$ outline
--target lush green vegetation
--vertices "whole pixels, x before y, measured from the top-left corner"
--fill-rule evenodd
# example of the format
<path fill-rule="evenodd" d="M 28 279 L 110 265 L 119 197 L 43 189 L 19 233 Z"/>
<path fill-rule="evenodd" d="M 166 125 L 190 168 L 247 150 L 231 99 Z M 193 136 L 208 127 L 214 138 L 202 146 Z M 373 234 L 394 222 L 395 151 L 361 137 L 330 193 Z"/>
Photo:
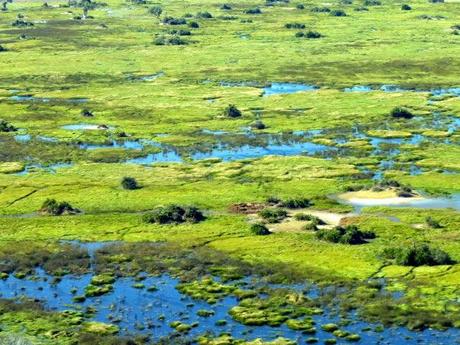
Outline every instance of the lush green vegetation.
<path fill-rule="evenodd" d="M 460 192 L 459 126 L 460 98 L 431 90 L 458 86 L 460 70 L 458 42 L 460 8 L 459 3 L 416 0 L 407 5 L 397 1 L 336 1 L 331 3 L 287 1 L 220 2 L 215 0 L 169 1 L 86 1 L 3 2 L 0 23 L 0 114 L 0 275 L 27 278 L 38 266 L 55 276 L 88 273 L 89 254 L 59 242 L 63 240 L 123 242 L 98 255 L 99 273 L 73 301 L 109 294 L 119 276 L 170 272 L 184 279 L 181 290 L 194 298 L 214 302 L 231 295 L 241 299 L 231 315 L 241 323 L 279 325 L 314 333 L 313 315 L 337 297 L 343 310 L 358 309 L 361 317 L 388 325 L 394 323 L 416 329 L 460 327 L 458 296 L 460 278 L 459 211 L 446 208 L 421 209 L 384 206 L 365 207 L 356 215 L 351 205 L 336 202 L 336 195 L 348 191 L 395 193 L 394 197 L 446 196 Z M 114 336 L 118 328 L 89 323 L 82 315 L 47 311 L 36 303 L 1 300 L 0 324 L 5 337 L 14 337 L 42 344 L 130 344 Z M 256 273 L 277 281 L 310 280 L 322 286 L 343 286 L 347 291 L 337 296 L 325 293 L 317 305 L 305 300 L 290 301 L 274 293 L 265 300 L 224 280 Z M 311 90 L 270 95 L 266 92 L 281 82 L 311 85 Z M 196 159 L 195 154 L 207 154 L 214 150 L 242 151 L 235 159 Z M 202 337 L 200 344 L 252 344 L 223 335 L 216 339 Z M 336 325 L 329 327 L 332 342 L 337 338 L 359 341 Z M 182 333 L 193 326 L 179 320 L 171 326 Z M 208 273 L 222 276 L 224 283 L 200 278 Z M 328 151 L 308 152 L 308 144 L 327 147 Z M 150 155 L 158 157 L 141 165 L 135 160 Z M 245 157 L 244 153 L 255 147 L 262 155 Z M 343 91 L 352 86 L 370 87 L 368 91 Z M 372 285 L 371 280 L 384 278 L 385 286 Z M 399 300 L 390 298 L 393 291 L 404 294 Z M 294 153 L 288 150 L 296 145 L 303 147 Z M 291 344 L 287 339 L 272 344 Z"/>

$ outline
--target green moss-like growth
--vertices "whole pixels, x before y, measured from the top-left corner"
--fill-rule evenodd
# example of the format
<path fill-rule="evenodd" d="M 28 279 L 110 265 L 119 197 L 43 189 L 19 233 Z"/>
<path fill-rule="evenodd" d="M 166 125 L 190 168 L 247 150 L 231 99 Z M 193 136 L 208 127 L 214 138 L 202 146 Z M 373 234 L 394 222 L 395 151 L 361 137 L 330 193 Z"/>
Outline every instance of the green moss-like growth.
<path fill-rule="evenodd" d="M 196 314 L 201 317 L 209 317 L 215 314 L 216 313 L 212 310 L 205 310 L 201 309 L 199 310 L 198 310 Z"/>
<path fill-rule="evenodd" d="M 232 308 L 228 313 L 237 321 L 246 325 L 262 325 L 279 326 L 290 319 L 295 319 L 304 316 L 312 315 L 313 310 L 307 306 L 292 304 L 287 301 L 289 297 L 283 296 L 285 297 L 274 297 L 267 299 L 252 298 L 241 301 L 239 305 Z M 293 327 L 301 327 L 301 323 L 294 322 L 294 320 L 291 320 L 289 324 Z M 309 322 L 305 321 L 306 329 L 312 329 Z"/>
<path fill-rule="evenodd" d="M 312 318 L 306 318 L 300 320 L 294 319 L 290 319 L 286 321 L 286 325 L 291 329 L 295 330 L 304 331 L 305 333 L 312 334 L 316 332 L 316 328 L 314 326 L 315 323 Z"/>
<path fill-rule="evenodd" d="M 89 284 L 85 289 L 85 297 L 94 297 L 103 295 L 108 293 L 112 291 L 113 290 L 113 286 L 108 284 L 96 286 L 96 285 Z"/>
<path fill-rule="evenodd" d="M 331 333 L 339 329 L 339 328 L 336 324 L 332 323 L 327 323 L 329 324 L 325 324 L 321 326 L 322 329 L 327 332 Z"/>
<path fill-rule="evenodd" d="M 192 326 L 188 324 L 180 322 L 181 321 L 174 321 L 170 323 L 170 327 L 175 329 L 177 332 L 182 333 L 188 333 L 192 328 Z"/>
<path fill-rule="evenodd" d="M 199 281 L 195 281 L 188 283 L 183 283 L 178 285 L 177 288 L 180 292 L 188 295 L 195 299 L 204 300 L 211 304 L 215 303 L 219 300 L 229 295 L 234 293 L 239 290 L 236 286 L 230 285 L 225 285 L 217 282 L 209 278 L 205 278 Z"/>
<path fill-rule="evenodd" d="M 91 284 L 97 286 L 113 284 L 115 281 L 116 280 L 114 276 L 110 274 L 102 274 L 92 277 L 91 282 Z"/>

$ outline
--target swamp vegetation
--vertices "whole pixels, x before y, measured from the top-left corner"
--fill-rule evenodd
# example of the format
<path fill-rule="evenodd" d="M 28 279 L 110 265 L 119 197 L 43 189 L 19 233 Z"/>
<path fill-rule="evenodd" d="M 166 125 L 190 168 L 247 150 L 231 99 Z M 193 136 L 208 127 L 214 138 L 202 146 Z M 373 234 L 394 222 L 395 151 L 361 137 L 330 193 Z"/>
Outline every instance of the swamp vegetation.
<path fill-rule="evenodd" d="M 12 0 L 0 6 L 0 344 L 81 345 L 199 344 L 208 345 L 385 344 L 455 344 L 460 342 L 460 38 L 460 3 L 453 1 L 346 0 L 329 2 L 292 0 L 249 0 L 245 2 L 153 0 L 66 1 Z"/>

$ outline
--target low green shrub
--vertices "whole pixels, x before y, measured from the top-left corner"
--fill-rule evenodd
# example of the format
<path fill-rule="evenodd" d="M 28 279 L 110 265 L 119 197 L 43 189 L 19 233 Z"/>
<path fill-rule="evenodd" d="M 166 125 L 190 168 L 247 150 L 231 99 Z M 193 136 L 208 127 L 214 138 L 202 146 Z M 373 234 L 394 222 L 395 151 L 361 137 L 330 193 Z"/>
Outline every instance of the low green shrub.
<path fill-rule="evenodd" d="M 262 12 L 260 8 L 256 7 L 257 8 L 252 8 L 245 11 L 246 14 L 262 14 Z"/>
<path fill-rule="evenodd" d="M 292 199 L 288 199 L 281 202 L 281 206 L 284 207 L 291 209 L 307 208 L 311 206 L 312 206 L 312 201 L 311 203 L 310 199 L 304 198 L 294 198 Z"/>
<path fill-rule="evenodd" d="M 275 223 L 279 222 L 287 217 L 287 213 L 284 209 L 278 208 L 266 208 L 259 212 L 259 216 L 260 216 L 265 220 L 270 223 Z"/>
<path fill-rule="evenodd" d="M 342 17 L 343 17 L 347 16 L 346 12 L 342 10 L 332 10 L 330 13 L 331 16 Z"/>
<path fill-rule="evenodd" d="M 257 223 L 251 225 L 250 230 L 253 235 L 269 235 L 270 233 L 269 229 L 263 224 L 259 223 Z"/>
<path fill-rule="evenodd" d="M 410 119 L 414 117 L 414 116 L 408 109 L 401 107 L 396 107 L 390 112 L 391 117 L 396 118 Z"/>
<path fill-rule="evenodd" d="M 234 118 L 241 117 L 242 115 L 242 113 L 235 105 L 231 104 L 224 109 L 223 114 L 226 117 Z"/>

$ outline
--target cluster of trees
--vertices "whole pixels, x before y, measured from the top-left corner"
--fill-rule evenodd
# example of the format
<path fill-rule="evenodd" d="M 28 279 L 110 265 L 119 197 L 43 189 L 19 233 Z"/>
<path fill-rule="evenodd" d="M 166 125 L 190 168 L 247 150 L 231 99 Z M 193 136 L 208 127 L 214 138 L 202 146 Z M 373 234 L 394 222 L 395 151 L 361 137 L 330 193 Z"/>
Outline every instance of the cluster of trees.
<path fill-rule="evenodd" d="M 269 223 L 277 223 L 281 221 L 286 218 L 288 214 L 287 211 L 281 208 L 265 208 L 259 212 L 259 216 Z"/>
<path fill-rule="evenodd" d="M 370 231 L 360 231 L 356 225 L 350 225 L 345 227 L 338 226 L 332 229 L 322 229 L 317 231 L 316 235 L 318 239 L 328 241 L 328 242 L 345 244 L 356 245 L 360 244 L 367 243 L 367 240 L 372 239 L 376 237 L 375 233 Z"/>
<path fill-rule="evenodd" d="M 45 200 L 41 207 L 39 211 L 44 214 L 55 216 L 59 216 L 65 214 L 73 214 L 81 212 L 77 209 L 72 207 L 69 203 L 65 201 L 59 202 L 54 199 L 48 199 L 46 200 Z"/>
<path fill-rule="evenodd" d="M 173 204 L 171 205 L 158 207 L 151 211 L 143 215 L 143 221 L 146 223 L 169 224 L 172 223 L 182 223 L 186 222 L 195 223 L 205 220 L 205 217 L 201 211 L 197 208 L 193 206 L 181 206 Z"/>
<path fill-rule="evenodd" d="M 175 46 L 180 45 L 187 45 L 188 43 L 187 41 L 183 39 L 178 35 L 162 35 L 155 38 L 154 43 L 156 45 L 162 46 L 165 45 L 171 45 Z"/>
<path fill-rule="evenodd" d="M 451 258 L 448 253 L 440 249 L 433 248 L 426 244 L 413 244 L 412 246 L 404 247 L 388 248 L 384 250 L 383 255 L 384 258 L 395 262 L 396 264 L 404 266 L 432 266 L 453 264 L 454 262 Z"/>

